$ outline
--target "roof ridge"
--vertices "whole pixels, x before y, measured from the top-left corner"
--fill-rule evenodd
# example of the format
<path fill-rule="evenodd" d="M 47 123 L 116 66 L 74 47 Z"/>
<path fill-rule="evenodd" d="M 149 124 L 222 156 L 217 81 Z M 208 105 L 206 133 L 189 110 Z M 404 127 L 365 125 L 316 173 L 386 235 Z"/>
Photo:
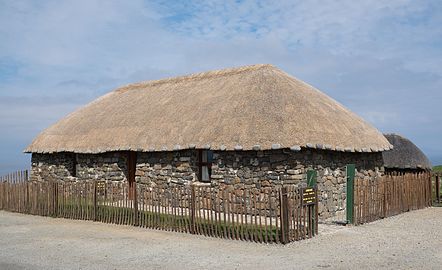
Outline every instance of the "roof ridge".
<path fill-rule="evenodd" d="M 386 132 L 388 133 L 383 133 L 384 136 L 388 136 L 386 135 L 393 136 L 399 136 L 403 137 L 401 134 L 393 132 Z"/>
<path fill-rule="evenodd" d="M 403 135 L 398 133 L 393 132 L 391 133 L 383 133 L 384 137 L 388 136 L 393 137 L 394 137 L 410 141 L 410 142 L 412 141 Z"/>
<path fill-rule="evenodd" d="M 154 86 L 159 84 L 170 83 L 175 83 L 187 81 L 192 81 L 211 78 L 221 76 L 231 75 L 251 71 L 267 68 L 277 68 L 271 64 L 255 64 L 253 65 L 249 65 L 231 68 L 227 68 L 223 69 L 207 71 L 203 72 L 193 73 L 186 75 L 155 80 L 151 80 L 128 84 L 124 86 L 118 88 L 113 92 L 125 92 L 131 89 L 136 89 L 142 87 L 150 86 Z"/>

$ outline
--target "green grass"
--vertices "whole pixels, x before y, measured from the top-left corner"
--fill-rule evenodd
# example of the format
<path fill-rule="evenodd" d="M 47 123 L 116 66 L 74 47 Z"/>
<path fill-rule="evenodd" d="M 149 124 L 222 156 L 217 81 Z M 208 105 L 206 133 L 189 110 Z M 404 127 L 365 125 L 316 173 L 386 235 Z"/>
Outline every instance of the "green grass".
<path fill-rule="evenodd" d="M 212 222 L 206 219 L 197 219 L 196 225 L 200 233 L 198 234 L 205 234 L 202 232 L 213 234 L 218 231 L 218 235 L 230 235 L 234 238 L 238 235 L 246 235 L 250 238 L 252 237 L 265 240 L 266 235 L 269 242 L 279 238 L 280 231 L 275 225 L 271 226 L 267 225 L 267 229 L 254 224 L 236 224 L 226 221 L 215 222 L 215 220 Z M 150 228 L 170 230 L 174 228 L 178 230 L 183 227 L 190 228 L 190 216 L 185 216 L 173 215 L 162 213 L 156 213 L 148 211 L 139 211 L 138 213 L 140 225 L 146 225 Z M 108 223 L 115 223 L 125 225 L 133 225 L 133 209 L 131 208 L 108 206 L 99 205 L 97 211 L 96 221 Z M 69 213 L 81 213 L 81 208 L 76 204 L 65 204 L 64 206 L 68 215 L 65 215 L 61 212 L 57 213 L 59 217 L 70 217 Z M 83 204 L 83 209 L 89 206 L 90 215 L 88 216 L 92 217 L 93 208 L 93 204 Z M 71 218 L 77 219 L 77 215 Z"/>
<path fill-rule="evenodd" d="M 197 219 L 195 225 L 200 234 L 213 234 L 217 231 L 220 236 L 225 234 L 233 236 L 248 235 L 250 238 L 252 235 L 264 241 L 265 237 L 269 239 L 276 239 L 279 235 L 278 229 L 274 226 L 270 227 L 269 224 L 266 231 L 263 225 L 262 229 L 259 225 L 251 224 L 236 224 L 229 222 L 220 221 L 215 223 L 214 219 L 212 224 L 212 222 L 206 219 Z M 178 216 L 162 213 L 157 213 L 146 211 L 139 211 L 139 218 L 140 224 L 142 220 L 147 221 L 149 227 L 164 229 L 180 228 L 184 227 L 189 228 L 190 220 L 189 216 Z M 132 212 L 132 209 L 128 210 Z"/>
<path fill-rule="evenodd" d="M 266 236 L 270 239 L 275 239 L 279 235 L 276 227 L 274 226 L 270 227 L 269 224 L 267 230 L 266 230 L 258 225 L 252 224 L 236 224 L 226 221 L 215 222 L 213 219 L 213 223 L 206 219 L 197 219 L 196 226 L 202 235 L 204 231 L 208 234 L 210 232 L 215 233 L 217 230 L 220 235 L 224 235 L 225 233 L 234 237 L 242 235 L 254 236 L 260 238 L 264 240 Z M 184 224 L 190 224 L 190 219 L 188 216 L 182 217 L 176 217 L 171 215 L 150 213 L 148 212 L 144 212 L 145 214 L 150 215 L 160 215 L 161 222 L 164 222 L 170 226 L 178 226 L 184 222 Z"/>
<path fill-rule="evenodd" d="M 433 167 L 433 171 L 438 172 L 442 172 L 442 165 L 438 165 Z"/>

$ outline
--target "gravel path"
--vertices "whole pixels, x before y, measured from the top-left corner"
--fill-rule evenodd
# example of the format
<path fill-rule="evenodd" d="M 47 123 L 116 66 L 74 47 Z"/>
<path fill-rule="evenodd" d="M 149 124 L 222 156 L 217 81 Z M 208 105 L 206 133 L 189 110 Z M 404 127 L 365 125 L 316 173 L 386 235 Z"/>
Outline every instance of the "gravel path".
<path fill-rule="evenodd" d="M 320 235 L 312 239 L 293 243 L 285 246 L 277 245 L 266 245 L 246 242 L 225 240 L 185 234 L 158 231 L 127 226 L 120 226 L 89 222 L 31 216 L 0 211 L 0 269 L 173 269 L 400 269 L 442 269 L 442 208 L 430 208 L 422 210 L 415 211 L 357 227 L 350 226 L 346 227 L 322 225 Z"/>

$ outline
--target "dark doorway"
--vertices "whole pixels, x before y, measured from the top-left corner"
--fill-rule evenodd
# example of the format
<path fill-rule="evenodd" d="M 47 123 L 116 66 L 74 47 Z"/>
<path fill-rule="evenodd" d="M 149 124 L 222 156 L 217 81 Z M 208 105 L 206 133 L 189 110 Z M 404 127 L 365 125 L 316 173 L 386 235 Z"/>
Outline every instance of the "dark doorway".
<path fill-rule="evenodd" d="M 135 152 L 130 151 L 128 152 L 127 153 L 127 172 L 128 170 L 127 178 L 129 185 L 129 199 L 132 200 L 133 200 L 134 196 L 135 186 L 135 179 L 136 165 L 137 153 Z"/>

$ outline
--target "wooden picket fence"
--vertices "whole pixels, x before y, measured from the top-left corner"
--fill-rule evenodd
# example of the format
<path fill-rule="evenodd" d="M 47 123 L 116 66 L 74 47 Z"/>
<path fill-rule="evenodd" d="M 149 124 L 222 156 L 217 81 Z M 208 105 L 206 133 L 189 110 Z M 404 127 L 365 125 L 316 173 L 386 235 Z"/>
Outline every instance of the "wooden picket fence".
<path fill-rule="evenodd" d="M 242 190 L 236 190 L 229 186 L 212 187 L 204 186 L 169 186 L 165 187 L 153 186 L 138 183 L 130 185 L 126 182 L 98 181 L 54 182 L 42 182 L 28 181 L 27 173 L 22 173 L 23 177 L 12 177 L 0 178 L 0 209 L 16 212 L 36 215 L 95 221 L 187 233 L 216 237 L 267 243 L 286 243 L 312 237 L 318 233 L 317 189 L 311 189 L 316 197 L 313 204 L 304 204 L 302 196 L 304 189 L 288 186 L 277 188 Z"/>
<path fill-rule="evenodd" d="M 381 178 L 369 179 L 356 179 L 354 190 L 354 222 L 356 225 L 370 222 L 383 218 L 395 215 L 412 210 L 420 209 L 431 206 L 432 202 L 431 185 L 431 173 L 406 173 L 404 174 L 393 174 L 385 175 Z"/>

